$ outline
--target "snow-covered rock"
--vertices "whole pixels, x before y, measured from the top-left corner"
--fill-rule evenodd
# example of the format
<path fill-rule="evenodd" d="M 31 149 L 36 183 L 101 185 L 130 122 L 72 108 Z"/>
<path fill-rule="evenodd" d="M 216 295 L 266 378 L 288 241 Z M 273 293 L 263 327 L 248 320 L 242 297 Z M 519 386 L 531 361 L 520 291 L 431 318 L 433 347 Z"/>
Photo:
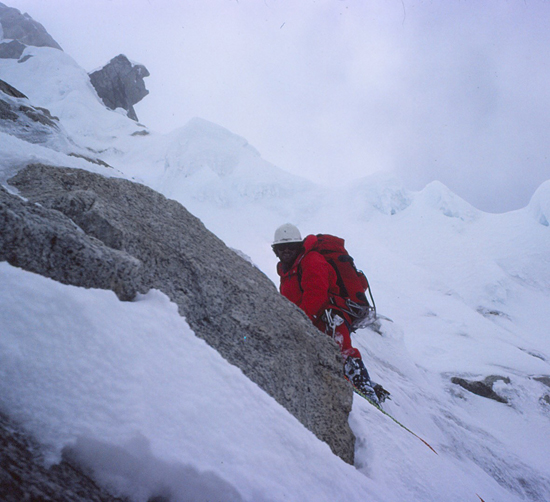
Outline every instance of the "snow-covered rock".
<path fill-rule="evenodd" d="M 27 97 L 5 82 L 0 79 L 0 131 L 28 142 L 35 144 L 43 144 L 56 151 L 69 151 L 71 147 L 67 134 L 63 131 L 57 118 L 52 116 L 47 109 L 32 106 Z"/>
<path fill-rule="evenodd" d="M 163 291 L 175 302 L 197 335 L 205 340 L 286 408 L 311 431 L 329 444 L 334 452 L 348 462 L 353 463 L 354 439 L 347 422 L 351 404 L 351 390 L 341 377 L 341 367 L 334 343 L 326 336 L 321 337 L 304 314 L 279 295 L 268 279 L 256 268 L 229 249 L 181 206 L 146 187 L 126 180 L 102 177 L 88 172 L 32 164 L 7 182 L 30 202 L 24 202 L 2 190 L 0 258 L 23 268 L 75 286 L 111 289 L 123 300 L 132 300 L 138 292 L 144 293 L 153 288 Z M 284 366 L 285 372 L 275 370 Z"/>

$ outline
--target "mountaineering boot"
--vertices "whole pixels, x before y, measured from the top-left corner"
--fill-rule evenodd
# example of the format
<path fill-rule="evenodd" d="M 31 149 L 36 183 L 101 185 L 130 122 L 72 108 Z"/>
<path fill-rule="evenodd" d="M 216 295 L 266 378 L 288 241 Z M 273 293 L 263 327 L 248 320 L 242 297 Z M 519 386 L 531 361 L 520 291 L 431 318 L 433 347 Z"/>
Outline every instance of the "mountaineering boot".
<path fill-rule="evenodd" d="M 378 406 L 380 401 L 374 387 L 374 385 L 371 381 L 367 370 L 361 358 L 348 357 L 344 364 L 344 374 L 346 379 L 351 382 L 354 387 L 362 394 Z"/>
<path fill-rule="evenodd" d="M 388 396 L 390 396 L 390 392 L 383 388 L 380 384 L 372 382 L 373 384 L 373 389 L 377 396 L 379 401 L 379 403 L 383 403 L 386 399 L 392 399 Z"/>

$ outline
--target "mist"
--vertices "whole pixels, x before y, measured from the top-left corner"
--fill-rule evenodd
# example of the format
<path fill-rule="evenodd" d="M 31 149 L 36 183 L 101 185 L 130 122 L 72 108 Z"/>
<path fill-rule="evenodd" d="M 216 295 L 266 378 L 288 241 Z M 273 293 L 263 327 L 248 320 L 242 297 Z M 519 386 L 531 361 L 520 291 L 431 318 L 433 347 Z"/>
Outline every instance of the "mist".
<path fill-rule="evenodd" d="M 525 206 L 538 186 L 550 177 L 550 90 L 550 3 L 542 0 L 466 2 L 392 0 L 383 3 L 373 0 L 207 0 L 197 1 L 101 0 L 4 0 L 6 4 L 27 13 L 44 25 L 57 42 L 89 72 L 121 53 L 146 66 L 152 75 L 145 82 L 151 94 L 135 107 L 140 121 L 155 131 L 168 132 L 179 127 L 195 116 L 210 120 L 247 139 L 269 161 L 283 169 L 323 184 L 342 184 L 382 171 L 393 173 L 410 189 L 417 190 L 437 179 L 480 210 L 500 213 Z"/>

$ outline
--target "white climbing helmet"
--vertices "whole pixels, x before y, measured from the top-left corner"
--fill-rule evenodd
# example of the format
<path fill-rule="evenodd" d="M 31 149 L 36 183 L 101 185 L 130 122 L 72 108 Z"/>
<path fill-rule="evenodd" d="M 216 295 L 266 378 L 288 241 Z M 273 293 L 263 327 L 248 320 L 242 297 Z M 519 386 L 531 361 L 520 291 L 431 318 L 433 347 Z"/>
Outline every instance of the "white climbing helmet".
<path fill-rule="evenodd" d="M 277 228 L 275 232 L 273 246 L 284 243 L 301 243 L 303 240 L 300 233 L 299 229 L 295 226 L 289 223 L 286 223 Z"/>

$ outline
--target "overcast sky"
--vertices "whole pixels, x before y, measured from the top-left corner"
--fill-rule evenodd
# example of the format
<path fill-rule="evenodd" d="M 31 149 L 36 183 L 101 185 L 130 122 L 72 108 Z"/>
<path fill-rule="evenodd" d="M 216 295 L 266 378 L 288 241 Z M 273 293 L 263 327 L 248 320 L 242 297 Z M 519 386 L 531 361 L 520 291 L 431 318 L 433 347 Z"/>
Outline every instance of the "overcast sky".
<path fill-rule="evenodd" d="M 480 209 L 497 212 L 523 207 L 540 183 L 550 178 L 550 0 L 0 0 L 40 21 L 64 50 L 89 72 L 121 53 L 146 66 L 152 75 L 144 81 L 151 94 L 135 107 L 140 121 L 155 131 L 169 132 L 196 116 L 215 122 L 246 138 L 269 161 L 286 170 L 323 183 L 351 180 L 379 171 L 395 172 L 410 189 L 419 190 L 435 178 Z"/>

